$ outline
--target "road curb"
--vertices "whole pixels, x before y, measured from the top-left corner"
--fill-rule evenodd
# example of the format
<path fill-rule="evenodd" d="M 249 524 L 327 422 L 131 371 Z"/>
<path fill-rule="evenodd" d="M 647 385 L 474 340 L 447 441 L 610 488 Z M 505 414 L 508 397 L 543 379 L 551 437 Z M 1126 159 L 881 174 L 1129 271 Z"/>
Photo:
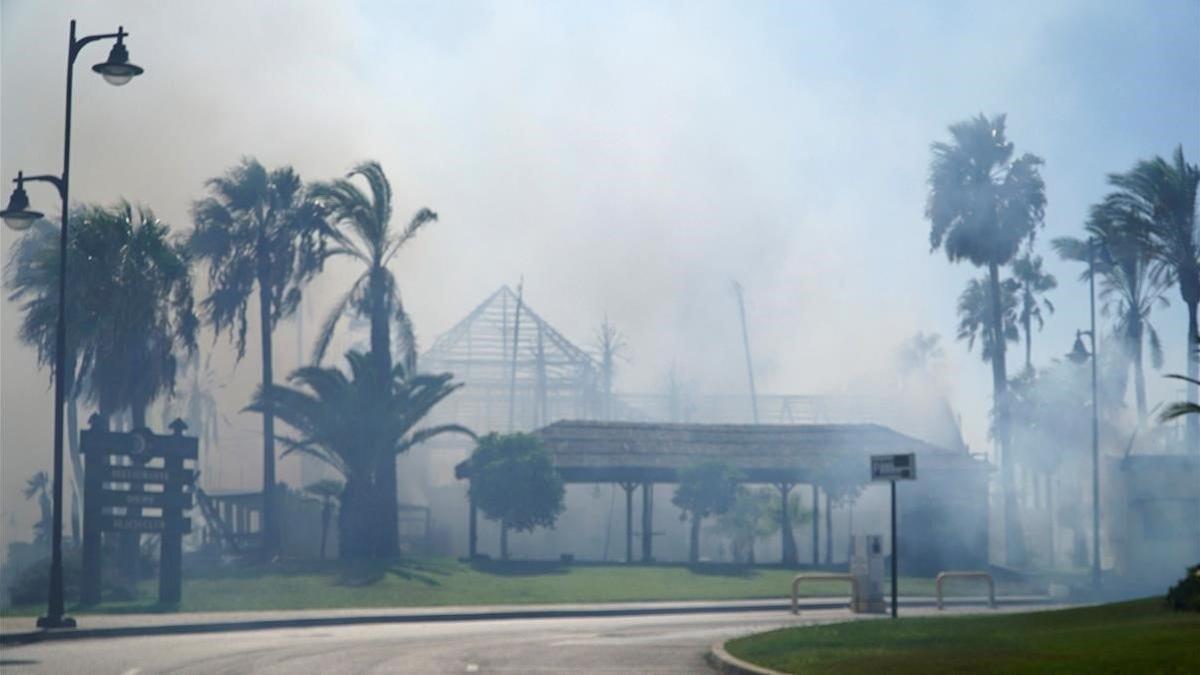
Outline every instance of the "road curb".
<path fill-rule="evenodd" d="M 718 671 L 727 675 L 786 675 L 785 673 L 756 665 L 733 656 L 725 649 L 726 642 L 720 641 L 712 645 L 706 657 L 709 664 Z"/>

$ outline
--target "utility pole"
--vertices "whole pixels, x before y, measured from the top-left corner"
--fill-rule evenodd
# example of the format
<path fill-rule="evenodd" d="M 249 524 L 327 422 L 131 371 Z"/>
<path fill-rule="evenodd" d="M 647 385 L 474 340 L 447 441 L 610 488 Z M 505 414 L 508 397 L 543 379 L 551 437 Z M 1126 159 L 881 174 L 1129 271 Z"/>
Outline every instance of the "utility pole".
<path fill-rule="evenodd" d="M 753 418 L 754 423 L 758 424 L 759 420 L 755 382 L 753 373 L 747 326 L 744 307 L 743 288 L 739 282 L 733 281 L 733 289 L 738 301 L 745 357 L 750 393 Z"/>

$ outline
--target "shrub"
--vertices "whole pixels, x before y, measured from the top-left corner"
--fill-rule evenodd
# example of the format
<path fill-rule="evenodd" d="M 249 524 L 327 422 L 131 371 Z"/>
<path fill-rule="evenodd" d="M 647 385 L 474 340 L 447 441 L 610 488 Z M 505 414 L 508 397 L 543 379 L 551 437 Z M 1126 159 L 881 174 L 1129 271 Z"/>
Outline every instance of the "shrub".
<path fill-rule="evenodd" d="M 1193 611 L 1200 612 L 1200 564 L 1188 568 L 1186 576 L 1169 589 L 1166 596 L 1166 603 L 1168 607 L 1178 611 Z"/>

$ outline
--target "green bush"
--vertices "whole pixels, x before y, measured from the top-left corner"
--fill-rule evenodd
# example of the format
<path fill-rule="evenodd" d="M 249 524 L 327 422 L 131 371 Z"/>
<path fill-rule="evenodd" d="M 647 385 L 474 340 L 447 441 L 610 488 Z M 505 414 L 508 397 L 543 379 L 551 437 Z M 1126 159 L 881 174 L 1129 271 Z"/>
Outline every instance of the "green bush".
<path fill-rule="evenodd" d="M 1166 603 L 1169 607 L 1178 611 L 1191 611 L 1200 612 L 1200 564 L 1189 568 L 1185 577 L 1169 589 L 1166 596 Z"/>

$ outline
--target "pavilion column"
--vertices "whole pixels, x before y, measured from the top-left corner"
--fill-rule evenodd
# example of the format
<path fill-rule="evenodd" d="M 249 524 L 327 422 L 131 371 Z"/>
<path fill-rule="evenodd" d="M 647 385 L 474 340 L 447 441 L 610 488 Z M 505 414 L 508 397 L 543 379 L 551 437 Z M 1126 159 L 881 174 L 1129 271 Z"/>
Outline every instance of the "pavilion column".
<path fill-rule="evenodd" d="M 781 526 L 782 548 L 782 564 L 786 566 L 796 566 L 798 560 L 795 539 L 791 527 L 789 503 L 789 496 L 794 484 L 786 482 L 775 484 L 781 494 Z"/>
<path fill-rule="evenodd" d="M 620 484 L 625 493 L 626 510 L 625 529 L 625 536 L 626 552 L 625 561 L 627 564 L 633 562 L 633 492 L 637 488 L 637 484 L 632 482 L 625 482 Z"/>
<path fill-rule="evenodd" d="M 469 549 L 468 560 L 476 559 L 477 553 L 477 506 L 473 491 L 470 488 L 470 481 L 469 483 Z"/>
<path fill-rule="evenodd" d="M 826 542 L 825 551 L 825 565 L 832 565 L 833 530 L 832 517 L 832 507 L 830 494 L 826 490 L 825 495 L 825 538 Z"/>
<path fill-rule="evenodd" d="M 648 563 L 653 561 L 652 546 L 653 524 L 653 482 L 646 482 L 642 484 L 643 499 L 642 514 L 642 558 L 643 562 Z"/>
<path fill-rule="evenodd" d="M 815 483 L 811 485 L 812 491 L 812 565 L 817 566 L 820 562 L 820 504 L 819 500 L 820 492 L 820 487 Z"/>

